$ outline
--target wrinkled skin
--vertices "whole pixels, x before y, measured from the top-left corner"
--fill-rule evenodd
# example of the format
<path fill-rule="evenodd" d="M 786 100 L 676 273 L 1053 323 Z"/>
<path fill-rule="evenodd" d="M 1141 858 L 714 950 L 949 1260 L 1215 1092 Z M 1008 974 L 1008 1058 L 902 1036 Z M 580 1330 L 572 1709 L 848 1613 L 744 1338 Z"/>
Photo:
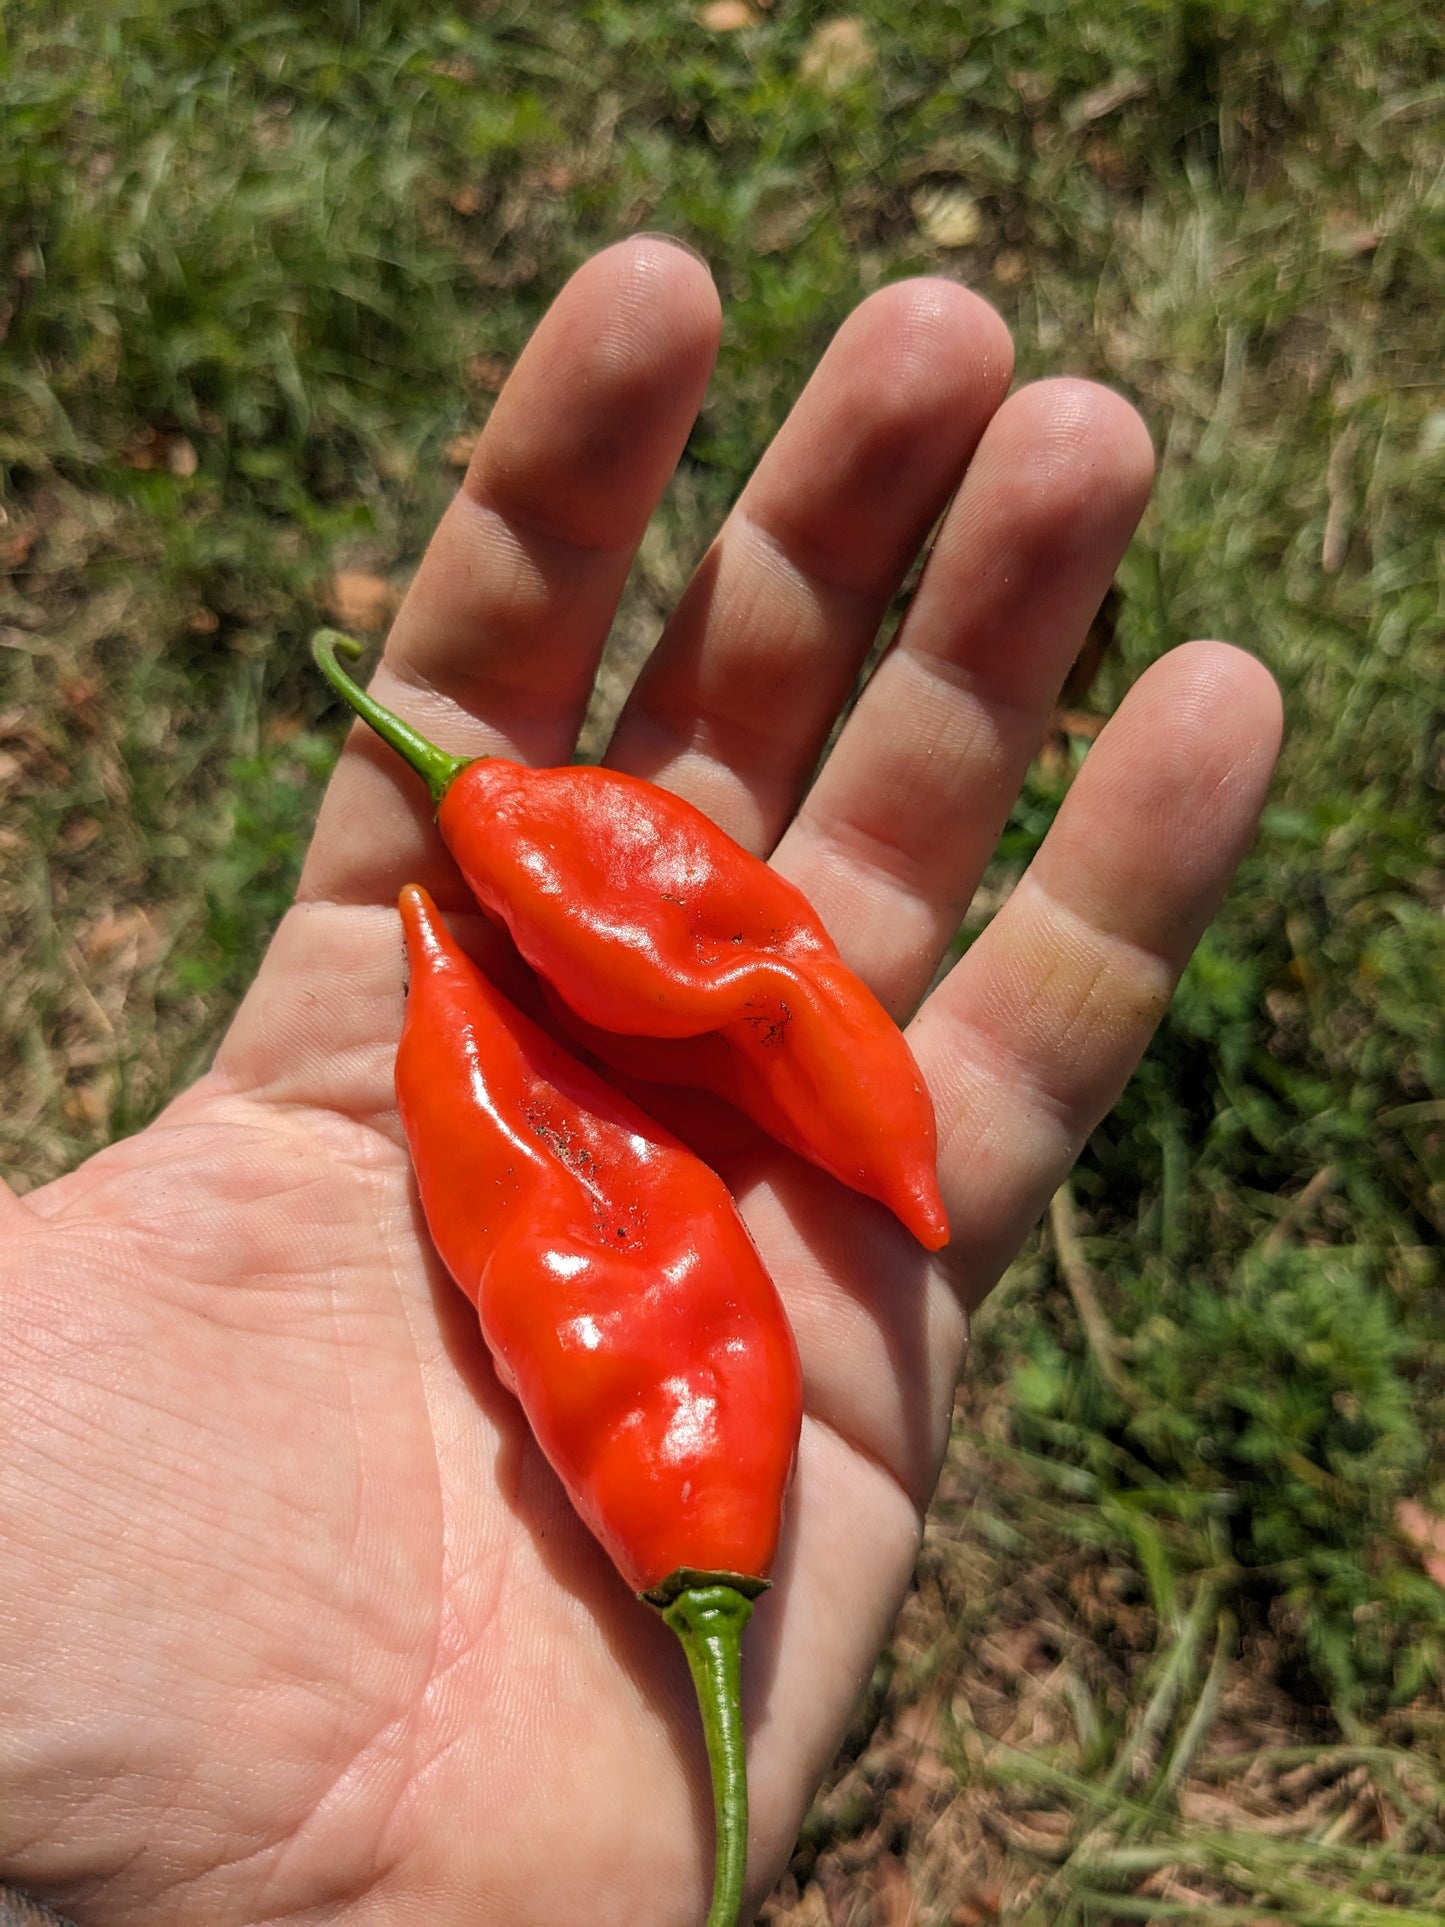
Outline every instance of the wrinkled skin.
<path fill-rule="evenodd" d="M 211 1071 L 143 1133 L 0 1212 L 5 1309 L 0 1346 L 0 1873 L 91 1924 L 318 1922 L 684 1927 L 702 1914 L 712 1841 L 683 1658 L 577 1525 L 490 1368 L 469 1310 L 422 1242 L 390 1087 L 402 1003 L 396 889 L 417 879 L 454 914 L 464 903 L 415 779 L 358 730 L 328 792 L 300 892 Z M 1152 452 L 1141 422 L 1117 395 L 1071 379 L 1008 392 L 1011 347 L 999 318 L 958 285 L 920 280 L 875 293 L 846 322 L 700 567 L 619 723 L 609 759 L 687 795 L 808 891 L 848 961 L 901 1017 L 918 1006 L 981 871 L 1059 685 L 1148 495 Z M 981 939 L 916 1011 L 909 1036 L 935 1096 L 952 1245 L 928 1259 L 881 1209 L 762 1144 L 733 1146 L 726 1172 L 795 1319 L 808 1411 L 776 1589 L 756 1612 L 749 1665 L 755 1897 L 777 1873 L 907 1584 L 965 1346 L 967 1310 L 990 1288 L 1129 1073 L 1252 832 L 1278 739 L 1278 702 L 1268 674 L 1238 649 L 1196 642 L 1155 662 L 1102 733 L 1031 871 Z M 564 288 L 511 377 L 390 637 L 376 692 L 447 749 L 567 761 L 634 547 L 682 449 L 717 348 L 719 306 L 702 264 L 650 237 L 602 253 Z M 947 508 L 903 633 L 804 799 L 817 754 L 908 564 Z"/>

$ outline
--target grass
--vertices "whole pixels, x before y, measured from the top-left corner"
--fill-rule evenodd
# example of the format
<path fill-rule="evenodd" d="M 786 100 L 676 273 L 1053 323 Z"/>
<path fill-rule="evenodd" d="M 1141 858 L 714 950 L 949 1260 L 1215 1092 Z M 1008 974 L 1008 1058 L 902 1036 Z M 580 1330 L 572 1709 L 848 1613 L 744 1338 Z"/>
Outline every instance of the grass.
<path fill-rule="evenodd" d="M 886 2 L 832 22 L 782 1 L 731 32 L 658 0 L 418 9 L 369 0 L 319 13 L 284 0 L 13 0 L 0 28 L 0 783 L 5 787 L 2 1165 L 24 1187 L 144 1121 L 205 1060 L 287 897 L 337 739 L 301 644 L 352 576 L 381 608 L 406 578 L 508 364 L 565 274 L 604 240 L 641 225 L 684 234 L 713 262 L 729 317 L 719 378 L 633 579 L 618 635 L 642 647 L 835 325 L 871 286 L 919 270 L 963 276 L 1011 321 L 1024 377 L 1065 368 L 1111 381 L 1137 400 L 1162 453 L 1159 490 L 1122 573 L 1118 636 L 1088 701 L 1106 711 L 1146 661 L 1187 634 L 1227 634 L 1260 651 L 1286 689 L 1290 738 L 1264 831 L 1140 1074 L 985 1316 L 914 1598 L 767 1919 L 780 1923 L 988 1920 L 1343 1923 L 1440 1917 L 1445 1602 L 1395 1522 L 1402 1498 L 1445 1506 L 1439 1245 L 1445 1224 L 1445 762 L 1439 514 L 1445 447 L 1437 336 L 1445 223 L 1437 155 L 1445 33 L 1427 11 L 1392 0 L 989 1 L 968 10 Z M 1047 829 L 1084 742 L 1032 773 L 979 903 L 996 904 Z"/>

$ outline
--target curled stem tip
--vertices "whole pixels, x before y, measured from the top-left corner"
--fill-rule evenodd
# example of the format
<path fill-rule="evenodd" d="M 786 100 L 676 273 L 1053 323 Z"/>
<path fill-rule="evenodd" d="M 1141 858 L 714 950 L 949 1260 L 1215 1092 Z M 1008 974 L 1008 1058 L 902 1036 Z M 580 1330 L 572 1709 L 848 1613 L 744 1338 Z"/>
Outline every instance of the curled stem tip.
<path fill-rule="evenodd" d="M 331 686 L 354 711 L 426 781 L 434 802 L 439 804 L 448 787 L 470 759 L 451 756 L 419 734 L 357 684 L 338 661 L 338 653 L 354 659 L 361 655 L 361 644 L 351 637 L 331 628 L 317 631 L 310 646 L 313 659 Z"/>
<path fill-rule="evenodd" d="M 737 1927 L 744 1894 L 748 1835 L 748 1798 L 741 1702 L 740 1654 L 742 1633 L 753 1611 L 753 1598 L 730 1583 L 686 1585 L 661 1611 L 664 1619 L 681 1640 L 690 1668 L 703 1721 L 713 1792 L 716 1836 L 713 1893 L 705 1927 Z"/>

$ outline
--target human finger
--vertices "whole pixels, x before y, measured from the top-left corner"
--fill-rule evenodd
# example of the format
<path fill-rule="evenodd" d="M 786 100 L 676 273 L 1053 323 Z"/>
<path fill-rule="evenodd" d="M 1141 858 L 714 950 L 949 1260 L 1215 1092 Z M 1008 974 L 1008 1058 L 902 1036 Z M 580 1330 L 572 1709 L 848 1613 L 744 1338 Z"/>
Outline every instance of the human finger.
<path fill-rule="evenodd" d="M 811 899 L 847 958 L 896 1014 L 904 1015 L 924 992 L 975 888 L 1039 741 L 1049 711 L 1146 503 L 1154 466 L 1148 435 L 1134 409 L 1111 391 L 1083 380 L 1047 380 L 1017 392 L 994 416 L 938 535 L 897 642 L 875 672 L 773 860 Z"/>
<path fill-rule="evenodd" d="M 942 1453 L 971 1310 L 1000 1276 L 1142 1054 L 1198 936 L 1213 913 L 1257 822 L 1280 734 L 1277 690 L 1261 664 L 1224 644 L 1200 643 L 1172 652 L 1142 676 L 1089 754 L 1034 863 L 1005 906 L 908 1027 L 909 1040 L 933 1093 L 939 1131 L 939 1172 L 953 1236 L 943 1252 L 926 1255 L 874 1206 L 845 1210 L 822 1175 L 796 1164 L 734 1173 L 749 1223 L 767 1253 L 797 1336 L 809 1416 L 892 1476 L 916 1508 L 926 1504 Z"/>
<path fill-rule="evenodd" d="M 658 237 L 638 237 L 602 252 L 572 276 L 542 320 L 497 400 L 462 485 L 435 534 L 395 623 L 372 687 L 379 699 L 453 754 L 505 753 L 537 765 L 570 761 L 598 660 L 639 538 L 680 456 L 706 387 L 721 325 L 717 297 L 706 268 L 688 252 Z M 301 897 L 390 902 L 402 882 L 442 879 L 425 793 L 383 746 L 358 727 L 325 799 L 301 887 Z"/>
<path fill-rule="evenodd" d="M 916 1545 L 917 1519 L 937 1476 L 970 1309 L 998 1277 L 1137 1062 L 1202 931 L 1214 912 L 1258 821 L 1280 736 L 1279 693 L 1259 662 L 1223 644 L 1200 643 L 1172 652 L 1142 676 L 1089 754 L 1031 868 L 992 923 L 914 1020 L 909 1038 L 934 1094 L 940 1130 L 940 1173 L 954 1233 L 949 1249 L 927 1262 L 879 1264 L 885 1228 L 824 1211 L 817 1182 L 757 1197 L 753 1214 L 787 1256 L 778 1273 L 799 1342 L 809 1412 L 799 1470 L 801 1493 L 832 1475 L 832 1505 L 801 1518 L 784 1563 L 781 1616 L 765 1626 L 776 1645 L 781 1717 L 795 1746 L 826 1748 L 841 1708 L 813 1654 L 866 1669 L 870 1648 L 855 1629 L 875 1630 L 897 1604 Z M 775 1797 L 765 1764 L 754 1778 L 760 1792 Z M 774 1731 L 764 1724 L 758 1746 L 765 1762 Z"/>
<path fill-rule="evenodd" d="M 1005 325 L 987 304 L 956 284 L 930 279 L 897 284 L 868 298 L 843 325 L 696 572 L 622 713 L 606 760 L 685 795 L 754 851 L 771 848 L 798 799 L 897 590 L 1008 387 L 1013 352 Z"/>
<path fill-rule="evenodd" d="M 1281 716 L 1277 686 L 1258 660 L 1224 643 L 1200 642 L 1175 650 L 1152 666 L 1131 691 L 1087 758 L 1037 856 L 1009 900 L 913 1021 L 909 1038 L 934 1095 L 940 1139 L 940 1174 L 953 1232 L 949 1258 L 962 1295 L 971 1302 L 993 1283 L 1133 1071 L 1197 941 L 1216 909 L 1256 828 L 1279 743 Z"/>

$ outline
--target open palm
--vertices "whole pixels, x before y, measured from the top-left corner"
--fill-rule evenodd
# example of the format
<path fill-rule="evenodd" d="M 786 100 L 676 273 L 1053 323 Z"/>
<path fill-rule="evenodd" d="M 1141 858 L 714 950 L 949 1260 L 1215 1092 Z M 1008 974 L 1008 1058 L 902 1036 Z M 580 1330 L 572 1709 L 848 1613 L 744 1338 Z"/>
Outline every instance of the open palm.
<path fill-rule="evenodd" d="M 390 1088 L 403 991 L 396 889 L 416 879 L 459 917 L 467 904 L 413 777 L 358 730 L 329 790 L 300 892 L 211 1071 L 146 1131 L 23 1201 L 0 1200 L 5 1303 L 0 1370 L 0 1874 L 90 1923 L 495 1922 L 685 1927 L 705 1911 L 712 1822 L 690 1685 L 672 1634 L 630 1596 L 576 1519 L 490 1367 L 469 1306 L 440 1273 L 421 1229 Z M 923 280 L 873 295 L 845 325 L 702 565 L 621 718 L 608 760 L 684 793 L 808 892 L 848 960 L 901 1018 L 922 1000 L 988 856 L 1053 699 L 1148 494 L 1149 441 L 1121 399 L 1077 380 L 1009 392 L 1010 346 L 998 317 L 956 285 Z M 808 1412 L 776 1586 L 754 1616 L 747 1682 L 756 1888 L 775 1875 L 901 1599 L 943 1445 L 969 1308 L 992 1284 L 1134 1064 L 1254 825 L 1278 736 L 1274 686 L 1249 656 L 1197 643 L 1156 663 L 1102 734 L 1029 876 L 913 1020 L 910 1037 L 934 1093 L 953 1244 L 929 1260 L 882 1210 L 761 1143 L 738 1146 L 725 1172 L 794 1319 Z M 564 290 L 514 372 L 397 622 L 376 691 L 448 750 L 567 762 L 634 548 L 684 445 L 717 348 L 718 304 L 705 269 L 677 247 L 647 237 L 600 254 Z M 816 778 L 816 763 L 900 580 L 942 514 L 909 618 Z"/>

